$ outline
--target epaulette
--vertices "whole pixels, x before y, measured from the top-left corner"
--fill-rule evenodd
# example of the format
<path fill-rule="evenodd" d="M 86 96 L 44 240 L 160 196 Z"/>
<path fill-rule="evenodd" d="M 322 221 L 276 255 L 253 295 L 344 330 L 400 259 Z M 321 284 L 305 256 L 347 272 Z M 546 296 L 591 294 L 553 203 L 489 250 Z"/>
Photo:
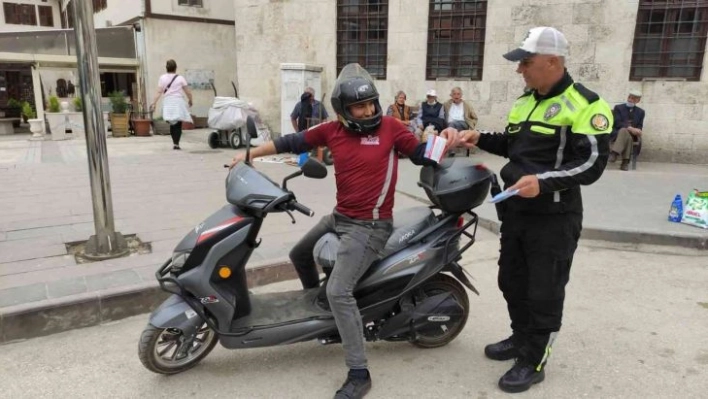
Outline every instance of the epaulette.
<path fill-rule="evenodd" d="M 599 100 L 600 99 L 599 95 L 592 91 L 586 88 L 586 87 L 579 83 L 574 83 L 573 86 L 576 91 L 587 100 L 589 104 L 591 104 Z"/>

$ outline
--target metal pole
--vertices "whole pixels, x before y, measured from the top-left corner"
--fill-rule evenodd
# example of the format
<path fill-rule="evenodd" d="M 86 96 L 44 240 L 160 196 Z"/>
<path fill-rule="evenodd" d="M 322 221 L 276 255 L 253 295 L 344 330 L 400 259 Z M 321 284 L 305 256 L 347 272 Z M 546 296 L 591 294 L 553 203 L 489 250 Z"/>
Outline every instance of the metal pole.
<path fill-rule="evenodd" d="M 73 11 L 79 83 L 79 87 L 83 102 L 83 115 L 85 126 L 89 173 L 92 196 L 95 229 L 96 235 L 90 237 L 85 248 L 85 256 L 94 259 L 102 259 L 120 256 L 127 254 L 127 247 L 124 237 L 119 233 L 115 232 L 105 132 L 101 106 L 100 81 L 96 39 L 94 28 L 92 1 L 73 0 L 70 5 Z"/>

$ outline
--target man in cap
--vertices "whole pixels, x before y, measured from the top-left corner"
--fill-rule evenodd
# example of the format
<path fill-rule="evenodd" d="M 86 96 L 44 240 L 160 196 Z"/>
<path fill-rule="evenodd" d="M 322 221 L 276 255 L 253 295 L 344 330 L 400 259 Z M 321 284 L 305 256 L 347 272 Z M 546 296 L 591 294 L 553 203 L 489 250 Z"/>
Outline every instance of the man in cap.
<path fill-rule="evenodd" d="M 630 156 L 636 142 L 638 146 L 637 153 L 639 152 L 641 144 L 640 140 L 642 133 L 645 111 L 637 106 L 641 99 L 642 93 L 636 89 L 630 91 L 626 102 L 615 106 L 613 110 L 614 123 L 611 138 L 611 151 L 609 161 L 614 163 L 621 155 L 622 162 L 620 166 L 621 170 L 625 171 L 629 170 Z"/>
<path fill-rule="evenodd" d="M 437 95 L 435 89 L 429 89 L 426 94 L 426 102 L 422 103 L 417 119 L 417 126 L 424 131 L 427 126 L 432 125 L 440 133 L 445 127 L 445 122 L 444 117 L 445 117 L 443 105 L 437 101 Z"/>
<path fill-rule="evenodd" d="M 485 348 L 485 356 L 495 360 L 517 359 L 514 366 L 499 379 L 499 387 L 506 392 L 521 392 L 544 380 L 546 364 L 561 323 L 565 291 L 573 257 L 581 231 L 583 210 L 580 185 L 589 185 L 599 179 L 607 163 L 612 119 L 609 105 L 596 94 L 573 80 L 565 68 L 565 58 L 568 54 L 568 44 L 563 34 L 552 27 L 538 27 L 530 30 L 520 47 L 504 55 L 507 60 L 518 62 L 517 73 L 521 74 L 529 90 L 516 100 L 508 116 L 508 125 L 503 133 L 481 133 L 477 131 L 464 131 L 460 141 L 468 148 L 475 146 L 510 160 L 500 171 L 506 190 L 518 190 L 517 194 L 498 204 L 498 212 L 502 220 L 498 283 L 506 302 L 511 321 L 512 336 Z"/>

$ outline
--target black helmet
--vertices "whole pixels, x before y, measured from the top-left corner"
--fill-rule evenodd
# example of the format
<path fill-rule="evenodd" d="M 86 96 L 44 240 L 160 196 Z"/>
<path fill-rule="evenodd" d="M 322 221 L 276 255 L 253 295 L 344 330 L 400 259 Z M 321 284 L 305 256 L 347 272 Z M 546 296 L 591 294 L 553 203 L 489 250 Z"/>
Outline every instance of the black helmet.
<path fill-rule="evenodd" d="M 382 110 L 379 101 L 379 94 L 369 73 L 358 64 L 353 63 L 345 66 L 340 73 L 335 85 L 331 98 L 332 107 L 342 123 L 348 130 L 361 134 L 368 134 L 376 130 L 381 123 L 382 115 Z M 363 119 L 357 119 L 353 117 L 349 111 L 348 107 L 354 104 L 370 101 L 372 99 L 375 107 L 375 113 L 371 118 Z"/>

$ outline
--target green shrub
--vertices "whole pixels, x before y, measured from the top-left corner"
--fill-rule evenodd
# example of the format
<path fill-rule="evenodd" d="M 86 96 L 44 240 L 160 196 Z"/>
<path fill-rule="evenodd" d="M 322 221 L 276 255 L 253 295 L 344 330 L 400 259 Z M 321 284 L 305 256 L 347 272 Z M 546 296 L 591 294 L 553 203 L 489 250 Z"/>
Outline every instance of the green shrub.
<path fill-rule="evenodd" d="M 23 102 L 22 107 L 22 114 L 28 119 L 36 119 L 36 113 L 28 102 Z"/>
<path fill-rule="evenodd" d="M 50 96 L 49 101 L 48 112 L 57 113 L 60 111 L 60 105 L 59 100 L 57 96 Z"/>
<path fill-rule="evenodd" d="M 82 98 L 80 97 L 75 97 L 73 100 L 74 107 L 76 112 L 81 112 L 83 108 Z"/>
<path fill-rule="evenodd" d="M 17 100 L 13 98 L 10 98 L 7 103 L 7 107 L 10 108 L 22 108 L 22 104 Z"/>
<path fill-rule="evenodd" d="M 113 113 L 126 113 L 128 105 L 122 92 L 118 91 L 114 91 L 109 95 Z"/>

